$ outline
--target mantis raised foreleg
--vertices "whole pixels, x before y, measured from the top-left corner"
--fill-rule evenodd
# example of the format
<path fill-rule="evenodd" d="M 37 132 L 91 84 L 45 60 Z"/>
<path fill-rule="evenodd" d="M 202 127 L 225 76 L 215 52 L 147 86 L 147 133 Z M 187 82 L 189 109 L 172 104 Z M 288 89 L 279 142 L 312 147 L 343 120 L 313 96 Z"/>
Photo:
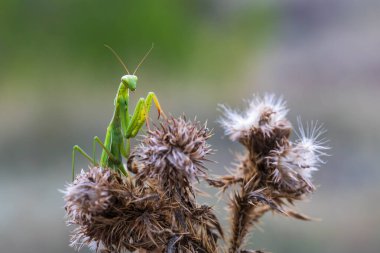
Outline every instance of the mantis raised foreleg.
<path fill-rule="evenodd" d="M 158 111 L 159 117 L 161 114 L 165 117 L 166 117 L 162 110 L 160 105 L 156 96 L 153 92 L 149 92 L 146 98 L 140 98 L 135 108 L 134 114 L 131 118 L 130 122 L 126 125 L 124 126 L 125 128 L 124 133 L 125 131 L 125 138 L 129 139 L 135 137 L 145 122 L 149 123 L 149 114 L 151 106 L 153 100 Z"/>

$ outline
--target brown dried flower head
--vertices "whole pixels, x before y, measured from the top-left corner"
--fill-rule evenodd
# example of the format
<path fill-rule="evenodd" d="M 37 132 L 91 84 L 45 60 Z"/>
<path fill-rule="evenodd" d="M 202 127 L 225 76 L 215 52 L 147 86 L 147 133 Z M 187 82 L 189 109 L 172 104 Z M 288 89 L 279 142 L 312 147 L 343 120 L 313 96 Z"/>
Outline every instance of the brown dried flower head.
<path fill-rule="evenodd" d="M 141 145 L 134 151 L 132 156 L 137 165 L 138 169 L 137 177 L 141 180 L 146 179 L 156 180 L 162 189 L 168 191 L 186 189 L 191 191 L 191 182 L 201 176 L 205 175 L 205 168 L 203 163 L 206 159 L 206 156 L 213 151 L 207 141 L 212 135 L 205 125 L 200 125 L 200 123 L 186 120 L 183 116 L 177 119 L 172 117 L 158 127 L 148 132 L 143 140 Z"/>
<path fill-rule="evenodd" d="M 86 173 L 83 169 L 81 172 L 72 183 L 67 186 L 66 189 L 64 198 L 66 203 L 65 208 L 69 217 L 77 224 L 83 223 L 90 220 L 95 216 L 101 215 L 105 213 L 109 210 L 116 200 L 115 197 L 115 193 L 119 192 L 123 187 L 121 178 L 114 172 L 110 170 L 104 170 L 99 167 L 92 167 Z"/>
<path fill-rule="evenodd" d="M 289 145 L 283 146 L 279 146 L 278 149 L 272 150 L 266 159 L 268 164 L 268 167 L 272 169 L 272 175 L 273 183 L 276 184 L 278 189 L 290 193 L 301 193 L 299 192 L 305 193 L 313 191 L 315 188 L 311 182 L 312 172 L 317 171 L 320 164 L 324 163 L 322 157 L 328 155 L 324 152 L 330 147 L 325 146 L 327 140 L 319 137 L 326 132 L 322 127 L 322 125 L 315 123 L 308 124 L 305 129 L 302 124 L 300 118 L 298 119 L 299 131 L 298 136 L 299 138 L 295 143 L 289 142 Z"/>
<path fill-rule="evenodd" d="M 266 94 L 263 98 L 256 96 L 249 102 L 248 107 L 245 111 L 241 113 L 223 105 L 220 106 L 225 116 L 219 121 L 225 130 L 226 135 L 230 136 L 231 140 L 235 141 L 237 140 L 242 141 L 253 134 L 260 135 L 264 138 L 272 135 L 274 131 L 278 131 L 279 129 L 283 129 L 283 134 L 289 134 L 289 130 L 291 127 L 290 123 L 285 118 L 288 111 L 285 101 L 281 97 L 277 98 L 272 94 Z"/>
<path fill-rule="evenodd" d="M 325 140 L 319 140 L 320 136 L 325 132 L 320 125 L 316 124 L 309 125 L 304 129 L 299 119 L 299 140 L 293 143 L 289 139 L 292 128 L 291 124 L 286 117 L 288 110 L 286 104 L 282 98 L 277 99 L 274 95 L 265 94 L 264 98 L 256 97 L 250 102 L 247 110 L 243 113 L 239 113 L 224 106 L 224 118 L 220 121 L 226 133 L 233 140 L 238 140 L 247 148 L 248 152 L 241 160 L 240 172 L 243 171 L 242 176 L 249 180 L 253 175 L 261 179 L 261 188 L 270 187 L 279 192 L 291 193 L 299 196 L 304 193 L 313 191 L 314 187 L 311 182 L 311 173 L 316 170 L 322 161 L 320 157 L 326 155 L 323 151 L 329 148 L 324 146 Z"/>
<path fill-rule="evenodd" d="M 139 248 L 149 250 L 157 248 L 160 245 L 166 245 L 167 238 L 172 234 L 168 232 L 170 228 L 170 222 L 168 218 L 168 211 L 171 207 L 164 203 L 158 194 L 148 188 L 137 188 L 131 181 L 124 179 L 115 171 L 96 167 L 92 167 L 86 172 L 82 171 L 77 177 L 72 184 L 68 185 L 64 198 L 66 203 L 65 206 L 68 218 L 68 223 L 78 226 L 74 229 L 70 245 L 79 248 L 85 245 L 101 252 L 114 252 L 133 251 Z"/>

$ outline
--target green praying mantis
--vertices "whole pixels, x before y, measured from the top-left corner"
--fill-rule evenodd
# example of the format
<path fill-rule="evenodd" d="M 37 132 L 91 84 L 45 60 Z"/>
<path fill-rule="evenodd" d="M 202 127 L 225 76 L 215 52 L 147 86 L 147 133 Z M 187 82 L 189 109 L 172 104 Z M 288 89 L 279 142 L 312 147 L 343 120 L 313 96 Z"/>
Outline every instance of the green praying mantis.
<path fill-rule="evenodd" d="M 105 45 L 115 56 L 123 66 L 127 73 L 126 75 L 122 76 L 121 81 L 114 102 L 114 111 L 113 116 L 107 128 L 104 144 L 97 135 L 93 139 L 93 156 L 88 155 L 84 150 L 77 145 L 73 146 L 72 157 L 72 175 L 73 181 L 75 174 L 75 153 L 78 152 L 86 158 L 95 166 L 100 166 L 104 168 L 111 168 L 126 176 L 128 175 L 127 171 L 122 161 L 123 157 L 128 158 L 130 154 L 130 139 L 136 136 L 146 122 L 149 128 L 149 114 L 152 102 L 153 100 L 158 112 L 158 118 L 161 114 L 166 118 L 165 114 L 163 112 L 156 96 L 153 92 L 149 92 L 146 98 L 140 98 L 135 107 L 133 114 L 129 114 L 129 93 L 136 90 L 138 78 L 135 74 L 140 66 L 142 64 L 153 48 L 153 45 L 145 55 L 137 66 L 132 75 L 126 66 L 116 52 L 112 48 L 107 45 Z M 102 149 L 101 157 L 99 162 L 97 162 L 95 157 L 96 149 L 96 142 L 100 145 Z"/>

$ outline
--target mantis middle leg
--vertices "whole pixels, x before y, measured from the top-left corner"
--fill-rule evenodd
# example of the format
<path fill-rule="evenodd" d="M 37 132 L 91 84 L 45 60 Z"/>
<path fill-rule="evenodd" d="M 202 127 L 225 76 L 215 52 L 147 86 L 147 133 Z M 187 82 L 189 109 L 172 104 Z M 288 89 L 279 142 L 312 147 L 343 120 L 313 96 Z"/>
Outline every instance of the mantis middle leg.
<path fill-rule="evenodd" d="M 88 155 L 84 150 L 77 145 L 76 144 L 73 148 L 72 155 L 72 180 L 74 180 L 75 174 L 75 154 L 76 150 L 78 152 L 86 158 L 93 164 L 95 165 L 97 164 L 95 160 Z"/>

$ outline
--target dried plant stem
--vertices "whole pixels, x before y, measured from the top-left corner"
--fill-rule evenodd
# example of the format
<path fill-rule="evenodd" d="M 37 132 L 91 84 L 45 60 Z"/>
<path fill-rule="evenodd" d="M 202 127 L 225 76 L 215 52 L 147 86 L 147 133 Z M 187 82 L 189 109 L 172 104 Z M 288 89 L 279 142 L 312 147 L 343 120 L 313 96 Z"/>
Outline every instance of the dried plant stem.
<path fill-rule="evenodd" d="M 248 173 L 244 175 L 245 179 L 241 182 L 239 191 L 234 194 L 230 202 L 231 222 L 231 237 L 229 241 L 229 245 L 228 252 L 230 253 L 243 252 L 242 246 L 243 248 L 246 237 L 252 228 L 266 212 L 272 209 L 282 212 L 277 205 L 266 197 L 265 189 L 260 186 L 260 181 L 257 173 L 255 172 L 253 176 Z M 238 167 L 237 170 L 241 171 L 245 168 Z M 247 165 L 247 163 L 242 163 L 243 167 Z M 252 163 L 248 163 L 248 164 L 252 165 Z"/>
<path fill-rule="evenodd" d="M 255 206 L 251 204 L 248 204 L 248 195 L 243 191 L 237 195 L 233 198 L 231 206 L 232 220 L 231 224 L 232 228 L 232 235 L 229 242 L 229 247 L 228 252 L 231 253 L 240 252 L 247 234 L 248 234 L 253 225 L 258 222 L 261 217 L 271 208 L 266 205 Z"/>

